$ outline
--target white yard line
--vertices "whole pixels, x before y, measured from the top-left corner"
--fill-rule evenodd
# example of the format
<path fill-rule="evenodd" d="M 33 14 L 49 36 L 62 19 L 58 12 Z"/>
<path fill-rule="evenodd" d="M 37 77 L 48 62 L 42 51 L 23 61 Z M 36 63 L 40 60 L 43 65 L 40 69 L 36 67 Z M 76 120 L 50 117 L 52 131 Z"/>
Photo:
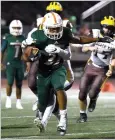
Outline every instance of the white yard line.
<path fill-rule="evenodd" d="M 81 136 L 86 135 L 99 134 L 108 134 L 115 133 L 115 131 L 109 131 L 107 132 L 95 132 L 93 133 L 89 132 L 91 133 L 86 132 L 82 133 L 67 133 L 66 136 Z M 27 138 L 25 139 L 30 138 L 28 139 L 32 138 L 36 138 L 39 139 L 37 138 L 41 139 L 40 138 L 39 134 L 38 136 L 29 136 L 21 137 L 17 137 L 19 140 L 20 139 L 24 139 Z M 14 138 L 5 138 L 1 140 L 12 139 L 16 139 L 16 138 L 16 137 Z M 66 137 L 65 139 L 67 139 Z"/>
<path fill-rule="evenodd" d="M 34 118 L 36 116 L 16 116 L 14 117 L 10 116 L 8 117 L 1 117 L 1 119 L 11 119 L 18 118 L 16 119 L 20 118 L 18 119 L 23 118 Z"/>
<path fill-rule="evenodd" d="M 81 135 L 86 135 L 99 134 L 109 134 L 107 133 L 111 134 L 109 133 L 115 133 L 115 131 L 110 131 L 106 132 L 98 132 L 90 133 L 92 132 L 88 133 L 69 133 L 65 135 L 71 136 L 74 135 L 72 136 L 76 135 L 74 136 Z"/>

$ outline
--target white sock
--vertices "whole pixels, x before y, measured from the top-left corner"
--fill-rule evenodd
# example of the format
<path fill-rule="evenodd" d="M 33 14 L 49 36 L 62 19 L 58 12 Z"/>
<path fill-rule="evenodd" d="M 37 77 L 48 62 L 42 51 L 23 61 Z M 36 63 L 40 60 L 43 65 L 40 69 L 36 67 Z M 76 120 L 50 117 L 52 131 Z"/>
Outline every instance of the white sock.
<path fill-rule="evenodd" d="M 60 110 L 60 119 L 61 119 L 65 118 L 67 113 L 67 109 L 65 110 Z"/>
<path fill-rule="evenodd" d="M 17 99 L 17 102 L 21 102 L 21 99 Z"/>
<path fill-rule="evenodd" d="M 86 110 L 80 110 L 80 113 L 86 113 Z"/>
<path fill-rule="evenodd" d="M 11 99 L 11 96 L 7 96 L 7 99 Z"/>
<path fill-rule="evenodd" d="M 55 106 L 56 101 L 56 97 L 54 95 L 54 104 L 47 107 L 46 108 L 42 118 L 42 122 L 41 120 L 42 124 L 44 124 L 45 128 L 47 124 L 49 119 L 50 119 L 51 116 Z"/>

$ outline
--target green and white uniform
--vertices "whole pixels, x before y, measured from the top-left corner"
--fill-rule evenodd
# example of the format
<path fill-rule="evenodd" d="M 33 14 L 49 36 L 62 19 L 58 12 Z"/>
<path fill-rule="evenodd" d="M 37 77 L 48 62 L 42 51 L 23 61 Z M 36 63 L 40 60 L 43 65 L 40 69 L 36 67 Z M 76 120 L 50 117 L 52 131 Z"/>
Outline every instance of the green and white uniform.
<path fill-rule="evenodd" d="M 21 44 L 24 39 L 25 39 L 23 35 L 18 36 L 14 36 L 10 34 L 6 34 L 3 38 L 1 50 L 4 54 L 5 51 L 7 51 L 6 54 L 7 54 L 6 59 L 6 72 L 8 83 L 8 84 L 12 86 L 15 78 L 16 80 L 16 84 L 18 87 L 22 86 L 22 81 L 24 77 L 24 70 L 23 63 L 21 59 L 22 53 Z"/>
<path fill-rule="evenodd" d="M 38 76 L 37 84 L 38 90 L 38 96 L 40 105 L 42 105 L 42 107 L 46 107 L 47 105 L 49 93 L 50 88 L 53 87 L 56 91 L 58 90 L 62 90 L 64 89 L 64 85 L 66 78 L 66 70 L 64 66 L 63 65 L 65 57 L 67 59 L 69 59 L 70 55 L 67 53 L 65 53 L 65 50 L 67 50 L 69 45 L 69 41 L 71 40 L 72 35 L 71 31 L 67 28 L 63 28 L 63 34 L 62 38 L 56 41 L 51 39 L 50 39 L 45 35 L 43 30 L 38 30 L 32 33 L 31 38 L 35 43 L 35 46 L 40 50 L 39 53 L 41 55 L 39 59 Z M 63 50 L 58 54 L 49 54 L 45 52 L 45 48 L 51 44 L 56 45 L 56 46 L 61 48 Z"/>

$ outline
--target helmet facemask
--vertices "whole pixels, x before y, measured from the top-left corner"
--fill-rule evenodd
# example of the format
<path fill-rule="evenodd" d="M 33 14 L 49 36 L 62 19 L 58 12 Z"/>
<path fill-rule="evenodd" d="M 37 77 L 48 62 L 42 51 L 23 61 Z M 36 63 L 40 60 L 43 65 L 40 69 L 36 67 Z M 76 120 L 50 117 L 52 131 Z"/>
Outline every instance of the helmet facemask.
<path fill-rule="evenodd" d="M 44 32 L 47 37 L 54 40 L 57 40 L 61 38 L 63 33 L 63 27 L 62 26 L 58 27 L 51 27 L 45 26 Z"/>
<path fill-rule="evenodd" d="M 114 32 L 115 28 L 114 26 L 109 26 L 105 24 L 101 25 L 102 29 L 102 33 L 104 36 L 108 36 L 113 37 Z"/>

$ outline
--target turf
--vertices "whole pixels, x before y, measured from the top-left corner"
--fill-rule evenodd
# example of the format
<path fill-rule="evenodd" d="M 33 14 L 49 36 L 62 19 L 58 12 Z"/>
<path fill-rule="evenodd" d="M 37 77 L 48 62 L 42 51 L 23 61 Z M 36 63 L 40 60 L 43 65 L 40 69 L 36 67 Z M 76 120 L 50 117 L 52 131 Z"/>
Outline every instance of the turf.
<path fill-rule="evenodd" d="M 77 99 L 77 93 L 71 89 L 68 93 L 69 97 L 68 98 L 68 127 L 67 134 L 64 136 L 60 136 L 57 132 L 56 127 L 58 123 L 55 117 L 56 116 L 52 116 L 49 122 L 46 130 L 45 133 L 39 134 L 38 130 L 34 124 L 33 123 L 35 112 L 32 111 L 32 105 L 35 100 L 35 97 L 29 91 L 28 93 L 26 89 L 26 92 L 24 96 L 23 94 L 23 99 L 22 101 L 24 109 L 22 110 L 17 110 L 15 107 L 15 96 L 12 97 L 12 109 L 5 109 L 4 104 L 5 106 L 5 94 L 3 91 L 2 100 L 2 104 L 1 111 L 2 115 L 1 122 L 1 136 L 2 138 L 21 139 L 101 139 L 103 138 L 108 139 L 112 138 L 111 139 L 115 138 L 115 94 L 103 94 L 100 96 L 98 101 L 96 110 L 92 113 L 88 113 L 88 122 L 84 123 L 77 123 L 76 121 L 79 116 L 79 109 Z M 30 94 L 32 95 L 30 96 L 25 96 Z"/>

